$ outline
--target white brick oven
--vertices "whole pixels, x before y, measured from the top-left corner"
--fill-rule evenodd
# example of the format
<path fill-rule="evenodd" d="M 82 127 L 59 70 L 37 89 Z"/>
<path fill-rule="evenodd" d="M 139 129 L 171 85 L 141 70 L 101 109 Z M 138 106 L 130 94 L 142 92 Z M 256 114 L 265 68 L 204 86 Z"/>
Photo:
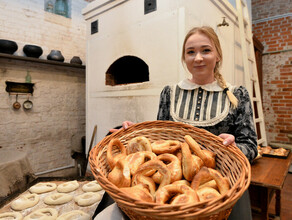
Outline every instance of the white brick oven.
<path fill-rule="evenodd" d="M 87 25 L 87 47 L 86 70 L 86 127 L 87 147 L 90 140 L 94 126 L 98 125 L 96 142 L 100 140 L 107 134 L 108 129 L 121 124 L 124 120 L 139 122 L 147 120 L 156 120 L 160 92 L 166 84 L 174 84 L 188 75 L 181 62 L 181 50 L 185 34 L 193 26 L 209 25 L 215 29 L 220 38 L 224 55 L 222 73 L 227 81 L 238 85 L 243 83 L 243 70 L 241 58 L 239 29 L 235 10 L 232 1 L 220 0 L 159 0 L 155 1 L 147 0 L 97 0 L 87 5 L 83 12 Z M 143 61 L 148 66 L 149 76 L 149 81 L 135 83 L 111 85 L 106 82 L 108 69 L 115 61 L 126 56 L 131 56 Z M 217 26 L 223 22 L 224 16 L 229 26 Z M 136 69 L 133 74 L 138 76 L 142 72 Z M 145 7 L 151 11 L 145 13 Z M 128 68 L 132 63 L 128 63 Z"/>

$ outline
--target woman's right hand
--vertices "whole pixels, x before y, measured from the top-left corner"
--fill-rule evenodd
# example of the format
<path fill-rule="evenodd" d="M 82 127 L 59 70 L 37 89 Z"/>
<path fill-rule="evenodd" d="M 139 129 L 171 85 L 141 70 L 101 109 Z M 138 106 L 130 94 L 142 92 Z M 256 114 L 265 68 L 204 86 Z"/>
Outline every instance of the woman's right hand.
<path fill-rule="evenodd" d="M 125 129 L 134 124 L 133 122 L 129 121 L 124 121 L 122 124 L 122 128 L 118 129 L 114 129 L 114 128 L 109 130 L 109 132 L 113 133 L 116 132 L 121 129 Z"/>

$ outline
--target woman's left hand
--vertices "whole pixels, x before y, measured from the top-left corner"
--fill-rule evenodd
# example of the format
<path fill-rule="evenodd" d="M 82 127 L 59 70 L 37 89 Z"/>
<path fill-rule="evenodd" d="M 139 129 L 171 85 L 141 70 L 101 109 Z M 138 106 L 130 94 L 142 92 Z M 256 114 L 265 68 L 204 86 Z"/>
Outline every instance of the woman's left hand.
<path fill-rule="evenodd" d="M 235 137 L 233 135 L 225 133 L 223 133 L 218 136 L 223 139 L 223 145 L 228 145 L 234 143 L 235 143 Z"/>

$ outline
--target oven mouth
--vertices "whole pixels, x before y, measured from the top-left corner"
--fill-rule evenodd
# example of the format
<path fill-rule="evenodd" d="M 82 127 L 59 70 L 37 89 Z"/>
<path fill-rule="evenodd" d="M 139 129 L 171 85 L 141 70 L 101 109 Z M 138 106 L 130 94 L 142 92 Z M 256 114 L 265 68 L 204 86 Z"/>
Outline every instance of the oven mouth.
<path fill-rule="evenodd" d="M 119 58 L 111 64 L 106 72 L 106 85 L 110 85 L 111 86 L 127 84 L 140 83 L 144 82 L 149 81 L 149 68 L 147 64 L 141 59 L 135 56 L 127 55 Z"/>

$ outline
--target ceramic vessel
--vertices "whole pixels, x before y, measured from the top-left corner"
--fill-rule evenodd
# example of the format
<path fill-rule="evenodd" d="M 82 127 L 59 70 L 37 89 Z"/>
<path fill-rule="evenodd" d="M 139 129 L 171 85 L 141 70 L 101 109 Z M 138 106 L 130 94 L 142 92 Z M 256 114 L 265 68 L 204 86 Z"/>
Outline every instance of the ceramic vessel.
<path fill-rule="evenodd" d="M 64 58 L 60 50 L 51 50 L 50 54 L 47 56 L 48 61 L 49 60 L 52 60 L 62 62 L 64 62 Z"/>
<path fill-rule="evenodd" d="M 76 56 L 73 56 L 73 57 L 70 61 L 71 64 L 77 64 L 81 65 L 82 63 L 82 59 L 81 61 L 80 57 Z"/>
<path fill-rule="evenodd" d="M 13 54 L 16 50 L 17 52 L 18 46 L 16 43 L 16 42 L 8 40 L 2 39 L 0 39 L 0 53 L 2 53 Z"/>
<path fill-rule="evenodd" d="M 42 55 L 43 51 L 42 48 L 36 45 L 26 45 L 23 47 L 23 51 L 27 57 L 31 57 L 38 58 Z"/>

